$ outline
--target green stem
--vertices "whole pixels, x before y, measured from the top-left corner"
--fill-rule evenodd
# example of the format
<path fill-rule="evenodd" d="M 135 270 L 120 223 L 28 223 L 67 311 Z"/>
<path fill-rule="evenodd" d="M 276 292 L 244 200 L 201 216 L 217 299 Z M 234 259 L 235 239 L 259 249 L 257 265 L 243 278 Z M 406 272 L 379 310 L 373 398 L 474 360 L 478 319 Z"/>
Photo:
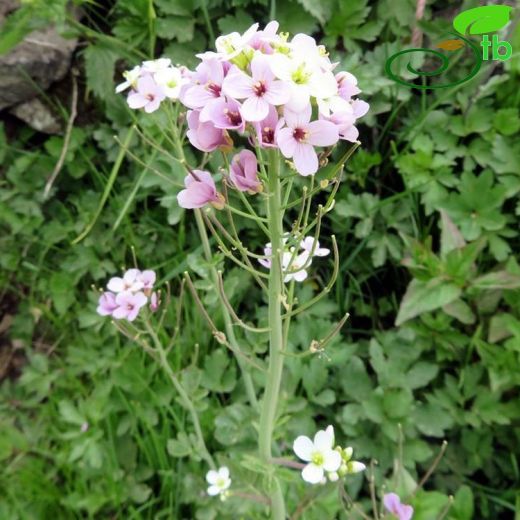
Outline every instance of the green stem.
<path fill-rule="evenodd" d="M 214 461 L 206 446 L 199 419 L 197 412 L 193 403 L 171 367 L 167 358 L 167 355 L 157 334 L 149 322 L 146 322 L 147 329 L 151 336 L 158 354 L 161 366 L 168 376 L 179 395 L 185 407 L 190 414 L 194 427 L 201 455 L 212 469 L 216 468 Z"/>
<path fill-rule="evenodd" d="M 252 379 L 249 372 L 240 356 L 235 356 L 242 374 L 243 381 L 250 404 L 256 409 L 258 407 L 258 403 Z M 207 261 L 211 264 L 212 255 L 209 241 L 201 210 L 194 209 L 198 229 L 202 242 L 204 253 Z M 237 351 L 241 350 L 238 345 L 234 331 L 232 320 L 224 304 L 222 310 L 224 319 L 226 335 L 230 345 Z M 212 281 L 216 290 L 218 290 L 219 281 L 218 278 L 218 273 L 215 267 L 210 266 Z"/>
<path fill-rule="evenodd" d="M 272 455 L 271 451 L 274 426 L 280 389 L 284 358 L 283 354 L 283 327 L 281 311 L 281 305 L 283 288 L 282 281 L 283 277 L 282 268 L 283 238 L 281 199 L 279 158 L 277 150 L 270 150 L 269 155 L 268 188 L 268 224 L 273 255 L 269 278 L 268 314 L 269 318 L 269 366 L 266 386 L 263 398 L 260 418 L 259 433 L 259 447 L 260 457 L 267 463 L 271 462 Z M 270 495 L 272 507 L 272 519 L 277 520 L 285 520 L 285 505 L 279 482 L 273 477 Z"/>
<path fill-rule="evenodd" d="M 205 257 L 210 266 L 211 277 L 216 291 L 218 292 L 218 274 L 217 270 L 212 264 L 212 253 L 207 233 L 202 214 L 200 209 L 194 210 L 197 226 L 202 243 Z M 236 355 L 236 359 L 242 374 L 242 377 L 249 402 L 255 409 L 259 407 L 251 375 L 240 356 Z M 239 346 L 234 333 L 233 322 L 223 302 L 222 308 L 222 312 L 224 319 L 226 335 L 228 342 L 233 348 L 237 352 L 241 350 Z M 176 121 L 172 121 L 172 131 L 178 157 L 185 163 L 185 156 L 182 144 L 177 127 Z"/>

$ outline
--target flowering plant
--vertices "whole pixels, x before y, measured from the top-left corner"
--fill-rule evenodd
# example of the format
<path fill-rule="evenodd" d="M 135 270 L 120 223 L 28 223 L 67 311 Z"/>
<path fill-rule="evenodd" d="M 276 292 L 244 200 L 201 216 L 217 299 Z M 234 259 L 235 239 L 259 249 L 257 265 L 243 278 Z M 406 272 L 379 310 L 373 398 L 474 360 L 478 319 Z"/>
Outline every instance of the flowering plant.
<path fill-rule="evenodd" d="M 338 333 L 349 315 L 344 316 L 324 338 L 312 340 L 308 352 L 290 352 L 288 339 L 292 319 L 328 295 L 338 275 L 339 255 L 335 237 L 320 239 L 323 217 L 333 208 L 344 165 L 359 145 L 356 123 L 368 110 L 368 104 L 357 97 L 361 92 L 353 75 L 338 69 L 339 64 L 331 60 L 326 48 L 307 35 L 282 33 L 274 20 L 261 29 L 256 23 L 243 34 L 233 33 L 216 38 L 215 50 L 196 55 L 201 61 L 193 71 L 166 58 L 147 61 L 125 73 L 117 92 L 128 90 L 128 107 L 150 114 L 162 110 L 171 122 L 165 135 L 173 153 L 135 126 L 143 140 L 168 158 L 181 163 L 187 173 L 176 197 L 180 207 L 193 211 L 213 286 L 221 305 L 226 330 L 218 330 L 187 271 L 184 282 L 217 341 L 235 354 L 251 409 L 258 413 L 258 470 L 265 477 L 257 495 L 234 489 L 227 464 L 218 469 L 213 456 L 208 450 L 195 407 L 178 374 L 171 367 L 168 356 L 177 334 L 166 347 L 156 329 L 162 326 L 170 296 L 157 320 L 152 315 L 160 305 L 158 293 L 154 291 L 155 272 L 129 269 L 122 278 L 112 278 L 99 300 L 98 313 L 112 316 L 120 330 L 137 341 L 164 368 L 192 419 L 200 454 L 210 467 L 207 475 L 208 495 L 219 495 L 221 499 L 234 496 L 249 498 L 267 506 L 273 519 L 286 519 L 287 512 L 279 465 L 302 469 L 302 479 L 310 484 L 340 481 L 365 469 L 365 464 L 352 460 L 352 447 L 335 446 L 333 426 L 317 432 L 313 440 L 301 434 L 294 442 L 294 453 L 307 464 L 276 456 L 282 448 L 274 442 L 285 359 L 289 356 L 322 355 L 330 340 Z M 210 235 L 225 257 L 251 275 L 267 299 L 267 315 L 264 326 L 252 326 L 240 318 L 226 294 L 222 273 L 216 269 Z M 333 250 L 333 274 L 317 293 L 301 302 L 296 285 L 315 277 L 312 260 L 329 256 Z M 256 225 L 267 238 L 263 251 L 251 252 L 235 228 L 236 217 Z M 247 351 L 236 327 L 262 342 L 267 334 L 268 354 L 263 360 Z M 184 137 L 202 154 L 198 165 L 192 164 L 184 150 Z M 211 165 L 220 159 L 223 167 L 216 171 Z M 349 145 L 342 153 L 336 153 L 344 141 Z M 263 391 L 255 374 L 262 373 Z M 144 324 L 144 332 L 134 321 Z"/>

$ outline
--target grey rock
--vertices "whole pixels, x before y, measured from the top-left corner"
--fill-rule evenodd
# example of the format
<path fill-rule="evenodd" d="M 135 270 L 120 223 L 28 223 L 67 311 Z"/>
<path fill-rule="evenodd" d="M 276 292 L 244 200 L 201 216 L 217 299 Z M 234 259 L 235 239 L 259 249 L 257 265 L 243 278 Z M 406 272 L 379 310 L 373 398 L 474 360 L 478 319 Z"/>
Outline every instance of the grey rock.
<path fill-rule="evenodd" d="M 34 129 L 41 132 L 49 134 L 58 134 L 62 132 L 62 126 L 60 122 L 47 106 L 38 98 L 33 98 L 33 99 L 15 106 L 10 109 L 9 112 L 26 123 Z"/>
<path fill-rule="evenodd" d="M 72 54 L 77 44 L 77 39 L 66 39 L 60 36 L 52 26 L 31 33 L 21 42 L 7 53 L 0 56 L 0 110 L 5 108 L 28 100 L 36 96 L 41 90 L 45 90 L 54 82 L 63 78 L 69 69 Z"/>

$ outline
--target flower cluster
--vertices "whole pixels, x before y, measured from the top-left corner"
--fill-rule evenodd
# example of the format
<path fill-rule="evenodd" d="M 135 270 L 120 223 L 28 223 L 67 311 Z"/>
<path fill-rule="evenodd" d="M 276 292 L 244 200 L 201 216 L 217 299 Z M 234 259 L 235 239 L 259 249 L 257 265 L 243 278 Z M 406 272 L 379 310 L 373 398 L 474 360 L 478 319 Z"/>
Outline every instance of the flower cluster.
<path fill-rule="evenodd" d="M 147 113 L 151 113 L 157 110 L 160 106 L 161 102 L 167 99 L 175 100 L 179 98 L 181 87 L 188 82 L 187 76 L 188 70 L 184 67 L 178 67 L 172 66 L 171 60 L 167 58 L 161 58 L 154 60 L 146 61 L 130 70 L 123 73 L 125 81 L 116 87 L 116 94 L 130 88 L 130 92 L 127 98 L 128 105 L 133 109 L 144 109 Z"/>
<path fill-rule="evenodd" d="M 350 447 L 344 449 L 339 446 L 334 447 L 335 442 L 333 426 L 329 425 L 325 430 L 321 430 L 316 433 L 313 440 L 306 436 L 300 436 L 296 438 L 293 444 L 293 450 L 298 457 L 307 463 L 302 471 L 302 478 L 307 482 L 312 484 L 325 483 L 327 478 L 331 481 L 336 481 L 343 476 L 363 471 L 366 467 L 363 463 L 351 460 L 353 449 Z"/>
<path fill-rule="evenodd" d="M 401 499 L 397 494 L 393 493 L 389 493 L 384 495 L 383 499 L 383 503 L 386 510 L 399 520 L 411 520 L 413 516 L 414 510 L 412 506 L 401 503 Z"/>
<path fill-rule="evenodd" d="M 130 322 L 135 320 L 141 309 L 149 302 L 151 312 L 156 311 L 158 304 L 158 294 L 152 290 L 156 279 L 156 272 L 149 270 L 141 271 L 137 269 L 129 269 L 124 273 L 123 277 L 112 277 L 107 284 L 107 290 L 103 292 L 99 298 L 97 310 L 98 314 L 105 316 L 111 316 L 115 319 L 125 319 Z"/>
<path fill-rule="evenodd" d="M 299 242 L 298 248 L 292 247 L 286 247 L 282 255 L 282 268 L 284 275 L 284 283 L 292 281 L 302 282 L 308 277 L 307 268 L 311 265 L 313 257 L 322 257 L 326 256 L 330 253 L 329 249 L 320 247 L 320 243 L 313 237 L 306 237 Z M 270 258 L 273 254 L 272 250 L 271 243 L 267 243 L 264 249 L 264 253 L 267 258 L 258 260 L 260 264 L 269 269 L 272 262 Z M 289 235 L 285 235 L 283 239 L 284 245 L 289 242 Z"/>
<path fill-rule="evenodd" d="M 218 148 L 229 149 L 232 145 L 231 131 L 247 136 L 251 144 L 266 148 L 278 148 L 287 159 L 291 159 L 296 170 L 303 176 L 312 175 L 318 170 L 319 160 L 315 147 L 331 147 L 341 139 L 353 142 L 357 140 L 356 120 L 367 112 L 369 105 L 356 97 L 361 92 L 353 75 L 345 71 L 336 71 L 338 63 L 332 62 L 325 47 L 317 44 L 313 37 L 303 34 L 295 34 L 290 40 L 288 33 L 278 33 L 279 23 L 272 20 L 262 31 L 256 23 L 243 34 L 233 33 L 218 37 L 215 43 L 216 52 L 210 51 L 197 55 L 201 61 L 194 71 L 172 67 L 170 61 L 164 58 L 143 64 L 126 73 L 126 81 L 118 87 L 118 91 L 131 87 L 128 103 L 131 108 L 143 108 L 148 112 L 154 111 L 166 97 L 180 100 L 187 108 L 188 138 L 192 145 L 201 151 L 210 152 Z"/>
<path fill-rule="evenodd" d="M 231 484 L 231 481 L 229 469 L 224 466 L 216 470 L 211 470 L 207 472 L 206 476 L 206 480 L 209 485 L 207 491 L 208 495 L 213 496 L 220 495 L 221 500 L 225 500 L 229 494 L 228 490 Z"/>

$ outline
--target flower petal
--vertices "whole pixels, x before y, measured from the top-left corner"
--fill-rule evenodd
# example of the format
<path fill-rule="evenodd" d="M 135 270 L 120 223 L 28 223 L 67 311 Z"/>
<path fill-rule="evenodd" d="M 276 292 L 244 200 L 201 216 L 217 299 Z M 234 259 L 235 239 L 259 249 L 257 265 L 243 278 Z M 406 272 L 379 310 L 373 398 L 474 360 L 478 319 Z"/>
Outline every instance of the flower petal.
<path fill-rule="evenodd" d="M 246 99 L 241 108 L 241 114 L 245 120 L 253 122 L 260 121 L 266 117 L 267 117 L 269 110 L 269 104 L 264 98 L 254 95 Z"/>
<path fill-rule="evenodd" d="M 294 154 L 297 146 L 297 142 L 293 136 L 293 130 L 290 128 L 284 128 L 279 130 L 277 134 L 277 143 L 283 155 L 287 158 L 291 158 Z"/>
<path fill-rule="evenodd" d="M 252 78 L 241 71 L 236 71 L 228 74 L 224 80 L 222 85 L 222 89 L 225 94 L 233 98 L 238 99 L 246 98 L 254 94 L 252 86 L 253 82 Z"/>
<path fill-rule="evenodd" d="M 316 173 L 319 165 L 317 155 L 312 145 L 308 144 L 297 143 L 293 156 L 293 158 L 296 169 L 300 175 L 307 176 Z"/>
<path fill-rule="evenodd" d="M 309 134 L 308 141 L 315 146 L 329 146 L 335 144 L 339 138 L 337 126 L 333 123 L 323 120 L 317 120 L 309 123 L 308 128 Z"/>
<path fill-rule="evenodd" d="M 393 493 L 388 493 L 384 495 L 383 500 L 384 507 L 390 512 L 393 513 L 397 513 L 397 512 L 400 507 L 401 503 L 400 498 L 397 494 Z"/>
<path fill-rule="evenodd" d="M 211 470 L 207 472 L 206 477 L 206 481 L 210 484 L 215 484 L 219 476 L 218 472 L 214 470 Z"/>
<path fill-rule="evenodd" d="M 312 452 L 314 451 L 314 447 L 313 443 L 309 437 L 301 435 L 303 436 L 298 436 L 295 440 L 293 444 L 293 450 L 297 456 L 301 459 L 305 461 L 310 461 L 312 456 Z"/>
<path fill-rule="evenodd" d="M 316 484 L 320 482 L 323 478 L 324 474 L 323 468 L 315 465 L 315 464 L 311 463 L 306 465 L 302 472 L 302 478 L 307 482 L 312 484 Z"/>
<path fill-rule="evenodd" d="M 208 487 L 207 491 L 208 495 L 213 496 L 215 496 L 219 494 L 221 490 L 220 489 L 219 487 L 215 485 L 212 485 Z"/>
<path fill-rule="evenodd" d="M 324 453 L 324 459 L 323 466 L 325 470 L 330 472 L 334 472 L 338 470 L 341 464 L 342 460 L 340 453 L 334 450 L 330 450 Z"/>
<path fill-rule="evenodd" d="M 334 434 L 329 431 L 331 430 L 319 430 L 315 435 L 314 440 L 314 444 L 316 449 L 322 451 L 331 450 L 333 447 L 334 438 Z"/>

